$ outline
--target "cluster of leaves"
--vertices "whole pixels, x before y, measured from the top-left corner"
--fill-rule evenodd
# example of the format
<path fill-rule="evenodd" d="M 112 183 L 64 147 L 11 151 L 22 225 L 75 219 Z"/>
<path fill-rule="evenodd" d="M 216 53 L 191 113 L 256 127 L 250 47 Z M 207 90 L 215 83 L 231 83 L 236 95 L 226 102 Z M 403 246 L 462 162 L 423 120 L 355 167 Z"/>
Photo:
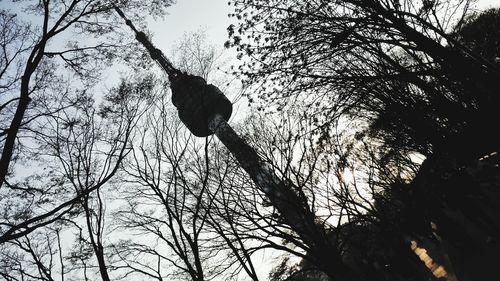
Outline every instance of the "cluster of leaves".
<path fill-rule="evenodd" d="M 371 128 L 373 136 L 383 140 L 390 146 L 427 155 L 436 151 L 456 149 L 460 146 L 457 142 L 473 141 L 473 136 L 484 130 L 479 123 L 496 116 L 492 107 L 498 74 L 495 66 L 485 62 L 477 53 L 465 51 L 463 44 L 450 34 L 455 34 L 470 21 L 464 19 L 469 3 L 465 1 L 424 1 L 420 3 L 405 1 L 290 1 L 233 1 L 236 17 L 240 19 L 238 25 L 229 27 L 228 31 L 231 38 L 226 45 L 236 47 L 240 57 L 248 57 L 239 68 L 238 73 L 243 76 L 256 92 L 251 98 L 265 104 L 274 103 L 278 110 L 288 107 L 304 106 L 305 117 L 314 120 L 320 132 L 329 135 L 328 131 L 340 118 L 348 116 L 357 120 L 364 119 Z M 487 149 L 495 149 L 491 143 Z M 446 42 L 449 47 L 443 46 L 441 42 Z"/>

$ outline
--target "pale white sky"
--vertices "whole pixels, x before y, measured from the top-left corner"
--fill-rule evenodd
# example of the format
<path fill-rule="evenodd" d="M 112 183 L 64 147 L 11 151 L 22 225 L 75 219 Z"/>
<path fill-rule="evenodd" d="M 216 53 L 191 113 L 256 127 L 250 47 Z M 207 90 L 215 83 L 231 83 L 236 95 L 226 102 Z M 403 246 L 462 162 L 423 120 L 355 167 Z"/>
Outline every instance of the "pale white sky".
<path fill-rule="evenodd" d="M 477 8 L 482 9 L 493 7 L 500 7 L 500 0 L 479 0 L 477 3 Z"/>
<path fill-rule="evenodd" d="M 172 5 L 168 10 L 169 14 L 165 16 L 164 21 L 155 22 L 151 22 L 148 28 L 154 35 L 153 39 L 156 46 L 163 50 L 166 55 L 170 54 L 173 42 L 180 40 L 184 33 L 193 32 L 202 28 L 206 31 L 208 39 L 211 43 L 222 47 L 227 38 L 227 28 L 231 22 L 227 15 L 233 12 L 233 6 L 228 6 L 228 0 L 177 0 L 177 4 Z"/>
<path fill-rule="evenodd" d="M 167 55 L 171 53 L 172 44 L 181 39 L 183 34 L 187 32 L 192 32 L 202 28 L 206 29 L 207 33 L 207 38 L 214 44 L 222 46 L 227 39 L 227 33 L 226 29 L 233 20 L 228 18 L 228 14 L 233 12 L 234 7 L 228 5 L 228 0 L 178 0 L 178 2 L 168 9 L 169 15 L 166 16 L 164 21 L 152 22 L 148 25 L 149 30 L 153 32 L 155 45 L 164 51 Z M 478 9 L 485 9 L 489 7 L 500 7 L 500 0 L 478 0 L 476 7 Z"/>

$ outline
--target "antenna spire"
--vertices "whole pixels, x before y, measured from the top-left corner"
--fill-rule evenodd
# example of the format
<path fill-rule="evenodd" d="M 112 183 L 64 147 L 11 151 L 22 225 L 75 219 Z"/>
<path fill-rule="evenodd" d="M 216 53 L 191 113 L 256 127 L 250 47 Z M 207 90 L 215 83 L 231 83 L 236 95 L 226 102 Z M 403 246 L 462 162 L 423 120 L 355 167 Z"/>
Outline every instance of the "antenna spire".
<path fill-rule="evenodd" d="M 112 5 L 121 18 L 125 20 L 126 25 L 130 27 L 134 32 L 138 41 L 146 48 L 150 55 L 152 59 L 156 61 L 165 71 L 168 75 L 170 82 L 174 81 L 178 77 L 181 72 L 173 66 L 173 65 L 160 50 L 153 45 L 144 32 L 138 31 L 131 21 L 128 19 L 120 8 L 114 4 Z"/>

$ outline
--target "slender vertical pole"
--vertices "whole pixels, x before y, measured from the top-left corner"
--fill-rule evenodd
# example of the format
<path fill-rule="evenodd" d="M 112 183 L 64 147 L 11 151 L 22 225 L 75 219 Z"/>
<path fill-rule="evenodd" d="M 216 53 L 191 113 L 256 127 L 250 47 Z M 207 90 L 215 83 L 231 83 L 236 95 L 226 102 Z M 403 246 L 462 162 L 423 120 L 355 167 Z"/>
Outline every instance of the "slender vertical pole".
<path fill-rule="evenodd" d="M 124 13 L 120 8 L 113 4 L 115 10 L 121 18 L 125 20 L 126 25 L 130 27 L 134 32 L 138 41 L 146 48 L 153 60 L 155 60 L 162 68 L 166 72 L 168 76 L 170 81 L 174 80 L 180 72 L 180 71 L 176 69 L 163 53 L 159 49 L 155 47 L 147 37 L 145 33 L 141 31 L 138 31 L 131 21 L 126 17 Z"/>

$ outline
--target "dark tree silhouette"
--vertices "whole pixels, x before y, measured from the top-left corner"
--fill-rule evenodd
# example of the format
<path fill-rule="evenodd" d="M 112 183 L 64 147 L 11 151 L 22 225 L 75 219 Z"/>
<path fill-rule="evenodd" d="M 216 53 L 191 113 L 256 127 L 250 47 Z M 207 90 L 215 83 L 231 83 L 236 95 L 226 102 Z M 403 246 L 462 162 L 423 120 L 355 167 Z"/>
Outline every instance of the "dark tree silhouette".
<path fill-rule="evenodd" d="M 447 265 L 451 277 L 455 267 L 458 279 L 473 279 L 473 269 L 462 262 L 468 254 L 473 254 L 477 263 L 488 264 L 492 259 L 488 248 L 496 248 L 498 222 L 491 217 L 497 211 L 492 202 L 498 202 L 497 181 L 484 188 L 477 183 L 485 181 L 477 173 L 481 168 L 484 155 L 495 155 L 500 143 L 490 125 L 492 120 L 498 119 L 498 65 L 489 57 L 483 57 L 478 43 L 464 35 L 469 26 L 484 26 L 482 38 L 495 37 L 498 28 L 489 28 L 483 20 L 493 25 L 495 21 L 491 11 L 481 16 L 467 17 L 468 1 L 435 1 L 416 4 L 409 1 L 233 1 L 239 24 L 228 29 L 231 39 L 227 45 L 237 47 L 240 57 L 249 56 L 237 73 L 244 76 L 258 93 L 249 100 L 258 100 L 258 109 L 266 108 L 268 112 L 290 108 L 304 112 L 304 120 L 313 120 L 318 140 L 327 144 L 337 137 L 336 129 L 343 126 L 351 126 L 351 133 L 359 140 L 364 139 L 379 146 L 374 155 L 366 151 L 379 167 L 421 154 L 426 158 L 420 168 L 409 161 L 413 173 L 406 177 L 377 183 L 379 189 L 374 193 L 376 205 L 369 213 L 373 220 L 366 227 L 355 220 L 351 226 L 353 234 L 372 230 L 374 237 L 390 235 L 394 242 L 388 244 L 399 250 L 392 257 L 403 257 L 404 247 L 408 252 L 408 237 L 432 250 L 435 259 Z M 380 169 L 371 180 L 378 181 L 391 170 L 400 166 L 392 166 L 388 169 Z M 473 247 L 463 251 L 450 247 L 449 242 Z M 355 243 L 351 249 L 364 249 L 364 245 Z M 496 44 L 494 38 L 487 49 L 491 49 Z M 480 276 L 491 276 L 494 271 L 489 271 Z M 349 146 L 355 148 L 358 142 L 354 140 Z M 389 257 L 390 253 L 381 251 L 382 247 L 378 251 Z M 499 172 L 487 168 L 493 175 Z M 359 269 L 366 273 L 370 269 Z M 493 196 L 488 200 L 486 194 Z"/>
<path fill-rule="evenodd" d="M 244 64 L 234 73 L 245 78 L 249 102 L 258 104 L 257 110 L 237 125 L 249 147 L 227 127 L 221 143 L 213 138 L 196 139 L 178 121 L 167 92 L 169 84 L 141 71 L 150 61 L 129 40 L 111 8 L 116 4 L 140 27 L 145 14 L 162 15 L 172 1 L 15 1 L 28 9 L 22 11 L 43 18 L 42 27 L 1 10 L 0 103 L 0 138 L 3 148 L 0 170 L 0 279 L 13 280 L 174 279 L 182 280 L 243 279 L 260 280 L 259 257 L 270 250 L 281 258 L 268 277 L 272 280 L 439 280 L 486 280 L 495 274 L 499 248 L 499 180 L 498 139 L 490 122 L 499 118 L 498 10 L 469 15 L 469 1 L 368 1 L 232 0 L 239 24 L 228 28 L 231 38 L 228 44 L 236 47 Z M 181 69 L 223 85 L 231 81 L 214 76 L 222 52 L 205 44 L 202 33 L 187 36 L 172 57 Z M 130 63 L 135 73 L 101 95 L 99 69 L 104 63 Z M 52 43 L 71 31 L 81 36 L 81 42 L 65 46 Z M 270 182 L 258 178 L 263 174 L 273 177 Z M 264 185 L 271 182 L 277 189 Z"/>
<path fill-rule="evenodd" d="M 61 90 L 66 88 L 67 76 L 57 70 L 70 69 L 74 78 L 80 78 L 81 83 L 88 87 L 98 81 L 100 71 L 118 57 L 132 59 L 134 51 L 130 42 L 125 42 L 120 34 L 120 25 L 115 21 L 112 7 L 113 1 L 78 0 L 68 1 L 59 1 L 14 1 L 17 8 L 25 14 L 27 19 L 31 16 L 41 19 L 32 23 L 19 17 L 6 10 L 1 10 L 2 43 L 1 84 L 2 98 L 1 102 L 2 118 L 1 132 L 2 154 L 0 161 L 0 187 L 4 185 L 12 159 L 16 159 L 16 147 L 22 144 L 19 133 L 38 117 L 49 116 L 65 105 L 51 104 L 51 95 L 62 95 Z M 125 9 L 136 9 L 138 21 L 142 18 L 139 14 L 163 15 L 166 7 L 170 6 L 171 0 L 145 4 L 140 1 L 127 1 L 120 4 Z M 69 40 L 58 45 L 51 43 L 59 38 L 64 39 L 67 34 L 77 35 L 83 40 Z M 49 111 L 39 111 L 37 105 L 43 103 L 50 105 Z"/>
<path fill-rule="evenodd" d="M 471 51 L 453 35 L 454 27 L 463 20 L 468 7 L 468 1 L 437 1 L 415 4 L 409 1 L 233 1 L 240 24 L 229 28 L 232 40 L 227 43 L 236 47 L 240 56 L 248 56 L 252 59 L 241 67 L 241 72 L 249 81 L 257 83 L 255 88 L 261 100 L 275 102 L 279 109 L 286 105 L 295 106 L 297 100 L 307 105 L 310 117 L 318 120 L 318 129 L 324 131 L 340 117 L 348 115 L 354 118 L 365 118 L 372 126 L 374 135 L 399 148 L 418 152 L 427 155 L 434 153 L 459 155 L 465 159 L 479 157 L 498 148 L 498 140 L 485 124 L 490 120 L 497 119 L 497 95 L 499 71 L 497 66 Z M 465 145 L 471 147 L 465 153 L 461 147 Z"/>
<path fill-rule="evenodd" d="M 465 18 L 463 22 L 456 29 L 454 35 L 458 41 L 465 45 L 473 53 L 485 59 L 490 63 L 494 63 L 497 67 L 500 62 L 500 35 L 497 27 L 500 26 L 500 12 L 498 8 L 494 9 L 490 9 L 482 12 L 477 12 Z"/>

